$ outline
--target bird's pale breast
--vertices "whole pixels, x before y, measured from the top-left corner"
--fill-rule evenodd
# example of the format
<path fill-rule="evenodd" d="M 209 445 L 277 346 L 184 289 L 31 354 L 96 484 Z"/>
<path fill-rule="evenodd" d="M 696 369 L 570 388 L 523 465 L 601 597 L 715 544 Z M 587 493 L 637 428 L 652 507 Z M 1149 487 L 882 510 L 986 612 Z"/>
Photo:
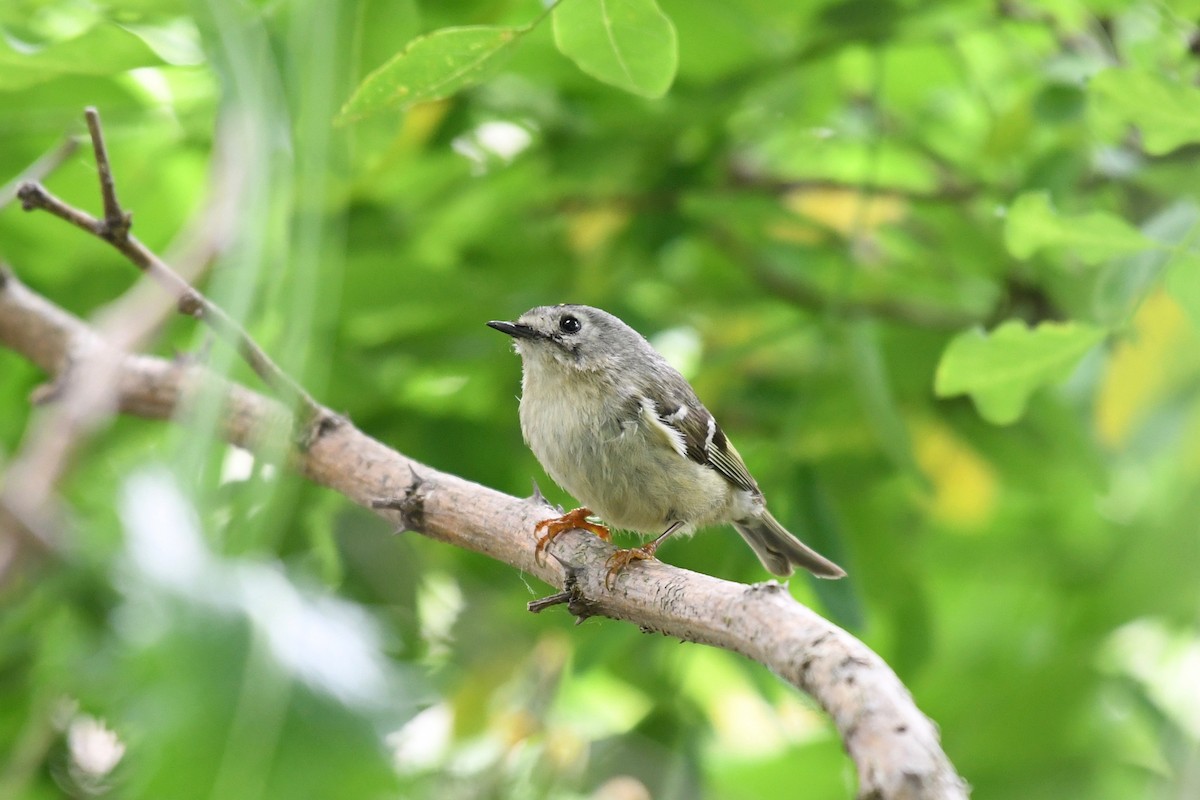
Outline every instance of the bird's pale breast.
<path fill-rule="evenodd" d="M 612 527 L 648 533 L 659 533 L 674 521 L 686 522 L 689 528 L 727 521 L 745 515 L 753 502 L 746 492 L 736 489 L 713 470 L 679 455 L 658 432 L 652 430 L 639 413 L 628 413 L 636 404 L 613 402 L 610 396 L 603 402 L 588 402 L 580 393 L 612 391 L 588 381 L 526 381 L 521 404 L 521 426 L 527 442 L 549 476 Z M 542 394 L 558 391 L 581 401 L 568 404 Z M 587 413 L 585 409 L 602 409 L 601 413 Z"/>

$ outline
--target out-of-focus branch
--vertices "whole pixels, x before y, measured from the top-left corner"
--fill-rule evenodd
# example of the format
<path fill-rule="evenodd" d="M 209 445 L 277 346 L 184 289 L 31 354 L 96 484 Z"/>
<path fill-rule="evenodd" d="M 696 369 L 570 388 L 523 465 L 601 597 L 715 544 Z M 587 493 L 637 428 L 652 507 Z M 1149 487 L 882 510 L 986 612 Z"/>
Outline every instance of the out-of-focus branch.
<path fill-rule="evenodd" d="M 841 298 L 830 295 L 793 276 L 787 276 L 730 232 L 718 228 L 711 231 L 712 241 L 738 263 L 744 264 L 751 275 L 773 294 L 797 306 L 817 312 L 866 317 L 896 322 L 916 327 L 943 330 L 957 330 L 980 322 L 975 316 L 962 311 L 925 304 L 915 301 L 893 300 L 885 298 Z"/>
<path fill-rule="evenodd" d="M 0 552 L 0 588 L 4 585 L 6 577 L 19 562 L 25 550 L 43 554 L 54 551 L 57 547 L 56 525 L 54 520 L 58 515 L 58 509 L 45 500 L 38 501 L 36 513 L 33 505 L 21 501 L 22 487 L 9 487 L 4 480 L 0 485 L 0 535 Z M 27 182 L 43 180 L 68 160 L 79 149 L 80 141 L 76 134 L 67 134 L 60 143 L 40 157 L 18 176 L 0 188 L 0 210 L 17 197 L 19 187 Z M 0 264 L 0 288 L 9 277 Z M 6 497 L 10 492 L 15 499 L 10 503 Z"/>
<path fill-rule="evenodd" d="M 935 725 L 917 709 L 908 691 L 884 661 L 853 636 L 796 602 L 783 588 L 773 583 L 746 586 L 690 572 L 658 562 L 646 562 L 621 573 L 612 592 L 604 586 L 611 546 L 581 532 L 568 532 L 551 544 L 553 558 L 541 563 L 534 557 L 533 523 L 555 513 L 540 501 L 521 500 L 415 462 L 343 422 L 291 454 L 290 463 L 301 474 L 365 507 L 376 508 L 381 497 L 393 499 L 380 514 L 428 537 L 487 555 L 564 590 L 549 602 L 564 602 L 576 616 L 605 616 L 634 623 L 642 629 L 723 648 L 756 660 L 811 696 L 830 714 L 858 771 L 860 799 L 966 798 L 966 787 L 941 749 Z M 67 363 L 102 358 L 116 364 L 116 405 L 123 413 L 164 420 L 201 391 L 218 390 L 225 407 L 222 432 L 227 442 L 268 455 L 270 434 L 291 415 L 282 404 L 211 374 L 202 366 L 118 352 L 84 323 L 8 276 L 0 280 L 0 342 L 56 376 Z"/>
<path fill-rule="evenodd" d="M 117 199 L 115 185 L 100 122 L 98 111 L 93 106 L 85 109 L 85 117 L 91 138 L 96 162 L 104 211 L 104 232 L 106 238 L 110 237 L 115 240 L 128 240 L 128 231 L 132 224 L 132 214 L 123 211 Z"/>
<path fill-rule="evenodd" d="M 122 210 L 116 198 L 115 187 L 102 135 L 98 112 L 92 107 L 85 112 L 98 166 L 105 216 L 99 219 L 58 199 L 38 182 L 25 182 L 18 187 L 17 194 L 26 210 L 45 210 L 81 229 L 106 241 L 127 257 L 134 265 L 153 278 L 175 298 L 179 312 L 203 320 L 221 337 L 235 345 L 247 363 L 272 390 L 291 405 L 300 405 L 307 424 L 331 422 L 335 417 L 320 405 L 295 381 L 280 368 L 250 336 L 241 325 L 167 266 L 157 255 L 130 233 L 132 215 Z"/>
<path fill-rule="evenodd" d="M 62 535 L 67 519 L 54 492 L 76 451 L 117 412 L 115 385 L 117 365 L 102 351 L 91 359 L 68 358 L 54 383 L 37 388 L 33 400 L 45 407 L 32 418 L 21 445 L 0 479 L 0 530 L 10 534 L 0 540 L 0 588 L 24 555 L 51 553 L 69 545 L 69 538 Z M 183 237 L 174 260 L 181 276 L 198 277 L 231 240 L 235 218 L 229 210 L 236 207 L 247 172 L 236 163 L 237 144 L 227 128 L 218 129 L 210 197 L 189 235 Z M 99 336 L 112 346 L 112 352 L 135 352 L 143 348 L 175 309 L 176 302 L 150 275 L 143 273 L 143 279 L 94 315 L 93 324 Z M 129 218 L 120 211 L 97 115 L 87 114 L 99 170 L 107 226 L 128 229 Z M 72 146 L 43 157 L 22 175 L 25 180 L 44 179 L 78 144 L 78 138 L 67 139 Z"/>

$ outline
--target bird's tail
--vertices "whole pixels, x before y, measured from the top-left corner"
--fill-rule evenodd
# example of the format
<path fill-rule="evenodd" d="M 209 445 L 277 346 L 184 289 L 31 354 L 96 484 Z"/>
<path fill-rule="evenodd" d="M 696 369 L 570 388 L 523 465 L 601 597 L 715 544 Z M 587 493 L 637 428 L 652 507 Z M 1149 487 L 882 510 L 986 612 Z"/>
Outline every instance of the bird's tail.
<path fill-rule="evenodd" d="M 792 574 L 794 566 L 802 567 L 818 577 L 833 579 L 842 578 L 847 574 L 842 568 L 807 546 L 786 530 L 765 508 L 761 514 L 734 522 L 734 527 L 750 546 L 767 569 L 775 575 L 786 576 Z"/>

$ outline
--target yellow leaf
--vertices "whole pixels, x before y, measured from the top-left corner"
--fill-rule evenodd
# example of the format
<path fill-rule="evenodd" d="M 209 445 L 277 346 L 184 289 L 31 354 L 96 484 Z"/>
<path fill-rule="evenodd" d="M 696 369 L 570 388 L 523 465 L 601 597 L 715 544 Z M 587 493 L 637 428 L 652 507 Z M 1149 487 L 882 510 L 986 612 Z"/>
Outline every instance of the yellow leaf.
<path fill-rule="evenodd" d="M 1149 296 L 1142 304 L 1133 320 L 1133 333 L 1123 339 L 1112 354 L 1098 394 L 1095 409 L 1095 423 L 1100 440 L 1111 447 L 1119 447 L 1125 443 L 1149 411 L 1184 380 L 1195 374 L 1197 365 L 1195 336 L 1182 309 L 1168 294 L 1160 290 Z"/>
<path fill-rule="evenodd" d="M 999 488 L 996 471 L 981 455 L 949 428 L 932 421 L 926 421 L 915 424 L 913 441 L 915 458 L 932 485 L 932 490 L 927 502 L 931 517 L 942 524 L 965 530 L 978 529 L 991 520 L 997 504 Z"/>
<path fill-rule="evenodd" d="M 593 254 L 629 224 L 630 215 L 628 211 L 610 206 L 602 206 L 575 213 L 569 218 L 567 233 L 569 247 L 577 256 L 585 257 Z"/>
<path fill-rule="evenodd" d="M 420 150 L 434 136 L 452 105 L 449 100 L 437 100 L 412 106 L 404 115 L 403 123 L 398 135 L 396 145 L 404 151 Z"/>
<path fill-rule="evenodd" d="M 768 224 L 766 228 L 766 235 L 776 241 L 801 245 L 816 245 L 829 238 L 829 234 L 818 226 L 792 219 L 781 219 Z"/>
<path fill-rule="evenodd" d="M 866 195 L 856 189 L 831 187 L 796 189 L 785 194 L 782 201 L 784 206 L 793 213 L 819 223 L 847 237 L 859 233 L 871 232 L 882 226 L 903 220 L 907 214 L 908 204 L 904 199 L 895 195 L 877 193 Z"/>

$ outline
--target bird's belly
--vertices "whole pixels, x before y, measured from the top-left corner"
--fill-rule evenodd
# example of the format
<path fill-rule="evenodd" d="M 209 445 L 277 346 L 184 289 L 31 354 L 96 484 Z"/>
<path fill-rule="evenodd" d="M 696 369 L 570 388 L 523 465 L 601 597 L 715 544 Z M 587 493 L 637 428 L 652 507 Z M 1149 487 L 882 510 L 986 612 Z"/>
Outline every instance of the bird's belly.
<path fill-rule="evenodd" d="M 689 460 L 650 437 L 640 425 L 593 419 L 527 419 L 523 402 L 522 426 L 528 443 L 548 474 L 574 497 L 614 528 L 657 534 L 676 521 L 693 526 L 728 521 L 735 489 L 713 470 Z"/>

